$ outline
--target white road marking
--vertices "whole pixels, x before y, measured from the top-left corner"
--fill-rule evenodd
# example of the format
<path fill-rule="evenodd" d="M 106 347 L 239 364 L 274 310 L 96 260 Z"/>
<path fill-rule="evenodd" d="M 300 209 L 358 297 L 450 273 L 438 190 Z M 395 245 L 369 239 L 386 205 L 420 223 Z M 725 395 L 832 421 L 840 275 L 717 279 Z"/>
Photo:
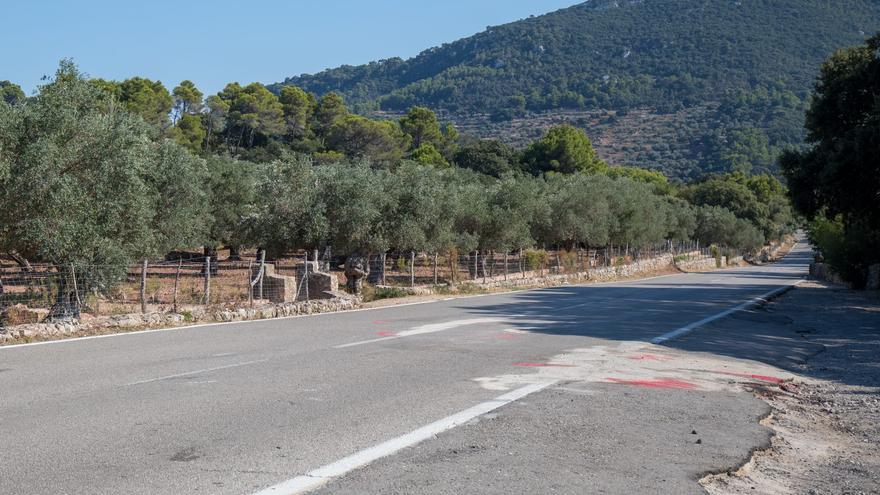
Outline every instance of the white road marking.
<path fill-rule="evenodd" d="M 245 362 L 222 366 L 203 369 L 182 373 L 176 374 L 150 379 L 133 382 L 126 384 L 126 386 L 131 386 L 144 384 L 171 379 L 196 375 L 209 372 L 246 366 L 256 364 L 267 362 L 269 359 L 258 360 Z"/>
<path fill-rule="evenodd" d="M 525 386 L 442 419 L 395 438 L 358 452 L 314 470 L 304 475 L 293 478 L 262 490 L 254 495 L 295 495 L 305 493 L 320 487 L 334 478 L 366 465 L 378 459 L 391 455 L 405 448 L 410 447 L 503 406 L 553 385 L 557 381 L 546 381 Z"/>
<path fill-rule="evenodd" d="M 333 349 L 340 349 L 390 340 L 412 336 L 439 332 L 463 326 L 485 323 L 491 323 L 503 321 L 503 319 L 497 318 L 473 318 L 433 324 L 424 325 L 389 336 L 365 340 L 334 346 Z"/>
<path fill-rule="evenodd" d="M 436 299 L 368 308 L 363 308 L 314 314 L 296 315 L 276 318 L 206 323 L 181 326 L 98 335 L 28 343 L 5 345 L 0 345 L 0 351 L 38 346 L 65 344 L 81 341 L 141 335 L 154 333 L 198 329 L 231 325 L 237 325 L 263 323 L 270 321 L 279 321 L 302 318 L 311 318 L 360 312 L 386 310 L 392 310 L 396 308 L 457 300 L 461 300 L 495 296 L 502 296 L 526 292 L 534 292 L 559 289 L 556 287 L 541 287 L 512 290 L 496 293 L 480 294 Z M 572 284 L 568 287 L 582 287 L 611 285 L 615 284 L 624 285 L 663 278 L 684 276 L 688 274 L 672 274 L 639 279 L 632 279 L 624 281 L 615 281 L 579 284 Z"/>
<path fill-rule="evenodd" d="M 750 308 L 759 304 L 765 302 L 769 299 L 787 291 L 805 281 L 802 279 L 792 284 L 781 287 L 745 302 L 737 306 L 672 331 L 650 340 L 651 344 L 660 344 L 692 332 L 697 329 L 711 322 L 725 317 L 736 312 Z"/>
<path fill-rule="evenodd" d="M 378 338 L 359 341 L 354 342 L 335 346 L 332 347 L 335 349 L 340 349 L 362 345 L 374 343 L 383 341 L 390 340 L 398 339 L 400 337 L 396 336 L 390 336 Z"/>

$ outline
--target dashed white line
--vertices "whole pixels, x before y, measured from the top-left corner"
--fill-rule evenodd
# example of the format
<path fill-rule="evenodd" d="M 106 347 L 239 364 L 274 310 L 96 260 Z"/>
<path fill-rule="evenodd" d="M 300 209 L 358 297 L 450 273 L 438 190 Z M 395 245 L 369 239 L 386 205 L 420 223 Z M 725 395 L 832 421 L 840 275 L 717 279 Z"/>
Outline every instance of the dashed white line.
<path fill-rule="evenodd" d="M 412 336 L 439 332 L 463 326 L 485 323 L 493 323 L 503 321 L 501 318 L 474 318 L 470 319 L 456 320 L 447 322 L 424 325 L 408 330 L 400 332 L 394 335 L 354 342 L 333 346 L 334 349 L 339 349 L 357 346 Z"/>
<path fill-rule="evenodd" d="M 149 379 L 132 382 L 125 385 L 126 386 L 131 386 L 144 384 L 171 379 L 197 375 L 204 373 L 221 370 L 240 367 L 267 362 L 269 359 L 261 359 L 263 360 L 258 360 L 239 363 L 222 366 L 203 369 L 182 373 L 170 375 Z"/>
<path fill-rule="evenodd" d="M 335 478 L 365 465 L 431 438 L 441 433 L 531 394 L 553 385 L 557 381 L 549 381 L 528 385 L 427 425 L 403 435 L 355 453 L 307 473 L 259 491 L 254 495 L 298 495 L 318 488 Z"/>

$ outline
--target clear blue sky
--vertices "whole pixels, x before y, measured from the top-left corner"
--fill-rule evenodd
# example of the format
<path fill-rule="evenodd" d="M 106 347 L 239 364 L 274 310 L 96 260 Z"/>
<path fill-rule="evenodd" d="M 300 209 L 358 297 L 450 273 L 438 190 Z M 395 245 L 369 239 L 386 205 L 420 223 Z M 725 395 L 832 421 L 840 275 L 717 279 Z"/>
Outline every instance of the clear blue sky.
<path fill-rule="evenodd" d="M 160 80 L 170 89 L 183 79 L 191 79 L 207 94 L 219 91 L 228 81 L 275 83 L 287 76 L 314 72 L 344 64 L 359 64 L 392 56 L 410 57 L 427 48 L 482 31 L 489 25 L 496 25 L 574 5 L 579 0 L 384 0 L 362 1 L 354 0 L 296 1 L 162 0 L 129 2 L 125 0 L 11 0 L 3 4 L 0 44 L 6 47 L 0 65 L 0 80 L 12 80 L 30 94 L 43 76 L 53 74 L 60 58 L 70 57 L 90 76 L 121 80 L 136 75 Z"/>

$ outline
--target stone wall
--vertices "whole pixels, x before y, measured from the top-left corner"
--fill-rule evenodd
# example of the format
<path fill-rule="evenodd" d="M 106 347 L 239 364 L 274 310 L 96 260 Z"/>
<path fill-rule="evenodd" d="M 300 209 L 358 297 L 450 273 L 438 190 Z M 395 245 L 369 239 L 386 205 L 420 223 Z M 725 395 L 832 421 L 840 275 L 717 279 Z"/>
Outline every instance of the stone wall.
<path fill-rule="evenodd" d="M 140 314 L 132 314 L 98 317 L 85 320 L 74 320 L 69 322 L 29 324 L 0 328 L 0 344 L 22 339 L 47 338 L 83 335 L 150 328 L 172 327 L 186 324 L 240 321 L 332 312 L 356 309 L 361 306 L 361 299 L 352 297 L 315 300 L 304 302 L 273 304 L 229 309 L 202 308 L 180 314 L 159 312 Z"/>
<path fill-rule="evenodd" d="M 282 303 L 295 302 L 297 295 L 297 281 L 295 277 L 281 275 L 276 273 L 274 264 L 265 264 L 263 267 L 264 272 L 262 281 L 255 284 L 251 287 L 252 293 L 251 295 L 254 300 L 266 300 L 276 303 Z M 251 280 L 255 280 L 259 276 L 260 268 L 259 264 L 251 266 Z"/>
<path fill-rule="evenodd" d="M 714 270 L 719 268 L 718 265 L 718 261 L 713 257 L 700 257 L 695 259 L 681 260 L 675 262 L 675 267 L 684 272 L 701 272 Z"/>
<path fill-rule="evenodd" d="M 815 262 L 810 264 L 809 272 L 810 276 L 818 280 L 829 282 L 835 284 L 848 286 L 849 284 L 844 281 L 828 264 Z"/>
<path fill-rule="evenodd" d="M 484 284 L 481 279 L 471 282 L 483 287 L 488 288 L 534 286 L 539 285 L 554 285 L 562 283 L 600 282 L 611 281 L 652 273 L 671 268 L 673 262 L 672 255 L 662 255 L 657 257 L 639 260 L 632 263 L 618 266 L 603 267 L 592 269 L 588 271 L 569 274 L 556 274 L 545 271 L 543 277 L 540 271 L 527 272 L 523 274 L 509 275 L 505 281 L 504 275 L 488 278 Z"/>

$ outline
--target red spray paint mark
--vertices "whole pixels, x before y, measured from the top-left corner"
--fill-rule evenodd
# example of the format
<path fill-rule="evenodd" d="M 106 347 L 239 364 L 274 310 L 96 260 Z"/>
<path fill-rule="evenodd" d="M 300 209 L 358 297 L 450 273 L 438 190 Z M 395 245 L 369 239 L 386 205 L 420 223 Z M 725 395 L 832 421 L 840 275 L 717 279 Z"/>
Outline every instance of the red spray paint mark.
<path fill-rule="evenodd" d="M 513 366 L 522 367 L 574 367 L 574 365 L 557 364 L 545 363 L 536 363 L 524 362 L 522 363 L 514 363 Z"/>
<path fill-rule="evenodd" d="M 615 383 L 649 388 L 670 389 L 683 389 L 688 390 L 698 388 L 695 384 L 686 381 L 673 379 L 633 380 L 629 380 L 613 378 L 608 378 L 609 381 Z"/>
<path fill-rule="evenodd" d="M 377 333 L 378 336 L 385 337 L 395 336 L 398 335 L 394 332 L 388 331 L 381 331 Z"/>
<path fill-rule="evenodd" d="M 371 323 L 375 325 L 380 325 L 389 323 L 388 321 L 382 320 L 376 320 Z"/>
<path fill-rule="evenodd" d="M 784 379 L 777 377 L 745 373 L 737 372 L 718 371 L 714 371 L 714 373 L 753 379 L 778 384 L 782 383 Z"/>
<path fill-rule="evenodd" d="M 661 361 L 667 361 L 672 359 L 671 357 L 652 354 L 638 354 L 636 355 L 628 356 L 628 359 L 635 360 Z"/>

